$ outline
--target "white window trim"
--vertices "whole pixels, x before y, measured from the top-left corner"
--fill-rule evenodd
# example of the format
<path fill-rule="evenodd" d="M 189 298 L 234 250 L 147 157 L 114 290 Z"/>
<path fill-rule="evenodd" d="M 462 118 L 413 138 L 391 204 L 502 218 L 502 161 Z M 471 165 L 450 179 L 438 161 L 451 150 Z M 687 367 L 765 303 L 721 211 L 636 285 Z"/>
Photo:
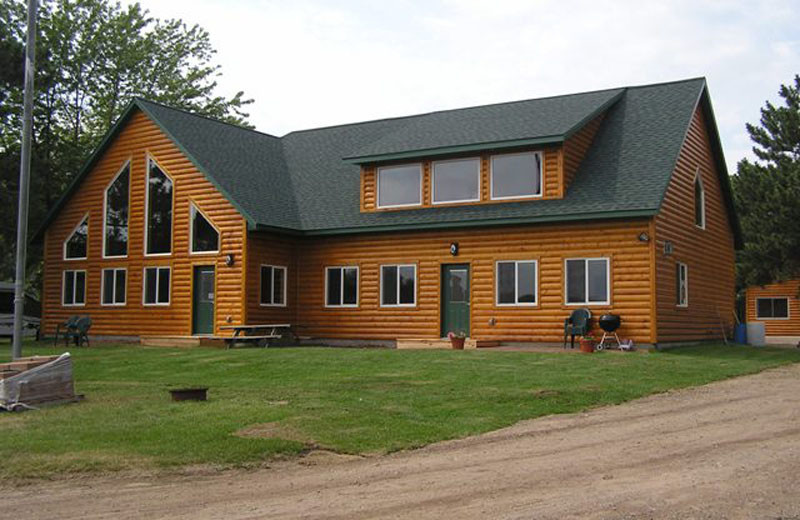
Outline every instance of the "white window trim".
<path fill-rule="evenodd" d="M 131 162 L 131 158 L 128 158 L 109 183 L 105 186 L 103 194 L 102 230 L 102 259 L 112 259 L 127 258 L 127 255 L 110 256 L 106 255 L 106 237 L 107 215 L 107 196 L 108 190 L 126 168 L 129 168 L 129 175 L 128 188 L 129 192 L 128 197 L 128 239 L 127 248 L 128 252 L 130 248 L 130 202 L 131 192 L 130 188 L 132 179 L 132 175 L 130 171 Z"/>
<path fill-rule="evenodd" d="M 259 304 L 263 307 L 287 307 L 287 302 L 288 270 L 286 266 L 280 266 L 268 264 L 261 264 L 259 270 Z M 263 295 L 260 289 L 263 287 L 262 280 L 264 267 L 268 267 L 272 268 L 273 277 L 272 284 L 272 294 L 270 294 L 270 300 L 274 300 L 274 289 L 275 285 L 274 283 L 276 270 L 281 270 L 283 274 L 283 303 L 278 304 L 274 303 L 263 303 Z"/>
<path fill-rule="evenodd" d="M 162 307 L 171 305 L 172 274 L 172 270 L 171 266 L 147 266 L 143 268 L 142 287 L 142 302 L 143 306 L 152 307 L 158 306 Z M 156 293 L 155 295 L 156 303 L 146 303 L 146 278 L 148 269 L 156 269 Z M 160 273 L 162 269 L 170 271 L 169 279 L 168 302 L 158 302 L 158 298 L 160 278 Z"/>
<path fill-rule="evenodd" d="M 101 279 L 100 302 L 101 306 L 107 306 L 109 307 L 114 306 L 119 307 L 127 305 L 128 287 L 128 283 L 127 268 L 113 267 L 101 269 Z M 112 293 L 112 303 L 104 303 L 103 300 L 104 295 L 105 275 L 106 271 L 114 271 L 114 283 Z M 116 298 L 116 271 L 125 271 L 125 299 L 121 302 L 115 302 Z"/>
<path fill-rule="evenodd" d="M 89 212 L 87 212 L 80 220 L 79 222 L 72 230 L 64 241 L 63 244 L 63 261 L 75 261 L 86 260 L 88 257 L 89 244 L 88 240 L 89 230 Z M 67 257 L 67 245 L 69 241 L 74 235 L 78 228 L 82 225 L 85 220 L 87 223 L 87 237 L 86 252 L 86 256 L 82 257 L 70 258 Z"/>
<path fill-rule="evenodd" d="M 480 157 L 468 157 L 455 159 L 432 161 L 431 166 L 431 205 L 442 205 L 462 203 L 473 202 L 479 202 L 481 194 L 481 161 Z M 459 162 L 470 162 L 475 160 L 477 163 L 476 176 L 477 174 L 477 198 L 467 199 L 451 200 L 437 201 L 435 188 L 436 184 L 435 180 L 436 172 L 436 166 L 440 164 Z"/>
<path fill-rule="evenodd" d="M 145 195 L 144 222 L 144 231 L 143 252 L 145 257 L 164 257 L 172 255 L 174 247 L 174 226 L 175 204 L 175 180 L 161 165 L 158 161 L 154 159 L 152 155 L 148 152 L 146 156 Z M 161 171 L 172 183 L 172 199 L 171 203 L 172 209 L 172 214 L 170 236 L 170 251 L 165 253 L 148 253 L 147 249 L 148 245 L 149 215 L 149 188 L 150 166 L 151 162 L 155 164 Z"/>
<path fill-rule="evenodd" d="M 539 281 L 538 264 L 538 260 L 497 260 L 495 270 L 495 305 L 501 307 L 534 307 L 538 306 Z M 535 289 L 534 294 L 535 302 L 526 302 L 520 303 L 518 300 L 519 296 L 518 291 L 518 268 L 521 263 L 525 264 L 530 263 L 534 264 L 534 285 Z M 514 282 L 514 303 L 500 303 L 500 285 L 499 266 L 503 263 L 514 263 L 515 267 L 514 273 L 515 277 Z"/>
<path fill-rule="evenodd" d="M 86 304 L 87 270 L 82 270 L 67 269 L 62 271 L 61 299 L 61 305 L 64 307 L 84 307 Z M 84 273 L 84 301 L 81 303 L 71 303 L 69 304 L 64 301 L 65 292 L 64 290 L 66 283 L 66 273 L 69 272 L 76 273 L 80 272 Z M 77 281 L 77 276 L 73 275 L 73 300 L 76 293 Z"/>
<path fill-rule="evenodd" d="M 676 303 L 676 307 L 683 308 L 687 308 L 689 304 L 689 292 L 688 269 L 688 265 L 682 262 L 677 262 L 678 272 L 685 272 L 685 277 L 683 283 L 685 287 L 686 300 L 682 303 Z M 680 300 L 680 292 L 679 285 L 681 281 L 679 277 L 676 284 L 676 288 L 678 291 L 677 298 L 675 299 Z"/>
<path fill-rule="evenodd" d="M 602 306 L 611 304 L 611 293 L 612 285 L 610 273 L 610 268 L 611 262 L 609 257 L 576 257 L 572 258 L 565 258 L 563 266 L 564 284 L 564 305 L 571 306 Z M 588 301 L 589 295 L 589 275 L 588 262 L 592 260 L 602 260 L 606 262 L 606 279 L 607 283 L 606 300 L 599 302 L 592 302 Z M 583 260 L 585 264 L 585 301 L 581 302 L 568 302 L 568 285 L 567 262 L 573 260 Z"/>
<path fill-rule="evenodd" d="M 701 200 L 701 225 L 696 224 L 696 217 L 695 213 L 696 209 L 696 200 L 692 199 L 695 203 L 692 212 L 695 227 L 699 229 L 705 230 L 707 222 L 706 217 L 706 203 L 705 190 L 701 172 L 699 166 L 695 172 L 695 176 L 693 182 L 692 189 L 693 195 L 695 191 L 695 185 L 699 182 L 700 186 Z"/>
<path fill-rule="evenodd" d="M 417 306 L 418 277 L 417 266 L 416 264 L 383 264 L 379 266 L 380 271 L 379 282 L 379 297 L 380 307 L 390 308 L 399 307 L 413 308 Z M 399 270 L 403 267 L 412 267 L 414 270 L 414 299 L 413 303 L 399 303 L 400 299 L 400 275 Z M 384 267 L 394 267 L 397 271 L 396 294 L 398 303 L 394 304 L 387 304 L 383 303 L 382 294 L 383 296 L 383 271 Z"/>
<path fill-rule="evenodd" d="M 325 266 L 325 282 L 324 305 L 327 308 L 355 308 L 359 307 L 360 299 L 360 270 L 358 265 L 339 265 L 335 266 Z M 342 303 L 338 304 L 328 304 L 328 287 L 329 281 L 328 272 L 333 269 L 340 269 L 340 302 L 344 302 L 344 269 L 356 269 L 356 302 L 353 304 L 346 304 Z"/>
<path fill-rule="evenodd" d="M 382 167 L 378 167 L 376 170 L 376 192 L 375 196 L 376 200 L 376 207 L 379 209 L 393 208 L 412 207 L 421 206 L 423 201 L 423 167 L 422 163 L 410 163 L 406 164 L 400 164 Z M 417 166 L 419 174 L 419 201 L 414 203 L 389 205 L 382 205 L 380 202 L 380 183 L 381 171 L 384 170 L 401 167 L 407 167 L 410 166 Z"/>
<path fill-rule="evenodd" d="M 788 297 L 777 296 L 773 297 L 757 297 L 755 300 L 755 309 L 756 319 L 760 321 L 771 321 L 775 320 L 780 321 L 785 321 L 791 319 L 791 315 L 790 298 Z M 774 300 L 777 299 L 782 299 L 787 301 L 787 317 L 761 317 L 758 313 L 758 304 L 759 300 Z"/>
<path fill-rule="evenodd" d="M 538 151 L 532 152 L 525 152 L 502 154 L 495 154 L 490 157 L 490 200 L 504 200 L 527 199 L 543 198 L 544 164 L 544 160 L 542 152 Z M 516 155 L 535 155 L 539 156 L 540 171 L 539 174 L 539 193 L 531 195 L 495 196 L 494 193 L 494 160 L 496 157 L 509 156 L 513 156 Z"/>
<path fill-rule="evenodd" d="M 220 252 L 222 240 L 222 234 L 217 226 L 213 222 L 205 212 L 201 210 L 195 202 L 190 201 L 189 206 L 189 255 L 210 255 L 217 254 Z M 218 235 L 218 242 L 217 249 L 212 251 L 193 251 L 193 244 L 194 236 L 193 229 L 194 225 L 193 210 L 199 212 L 216 231 Z"/>

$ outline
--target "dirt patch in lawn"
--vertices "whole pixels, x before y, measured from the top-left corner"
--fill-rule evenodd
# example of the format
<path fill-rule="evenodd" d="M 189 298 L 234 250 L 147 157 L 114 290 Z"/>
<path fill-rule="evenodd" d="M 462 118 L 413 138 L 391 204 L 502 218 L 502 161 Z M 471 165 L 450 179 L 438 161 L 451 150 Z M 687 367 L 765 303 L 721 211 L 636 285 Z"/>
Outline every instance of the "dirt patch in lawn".
<path fill-rule="evenodd" d="M 262 439 L 275 438 L 299 442 L 308 445 L 314 445 L 314 440 L 299 430 L 276 421 L 274 422 L 260 423 L 251 425 L 236 431 L 233 435 L 244 438 L 253 438 Z"/>

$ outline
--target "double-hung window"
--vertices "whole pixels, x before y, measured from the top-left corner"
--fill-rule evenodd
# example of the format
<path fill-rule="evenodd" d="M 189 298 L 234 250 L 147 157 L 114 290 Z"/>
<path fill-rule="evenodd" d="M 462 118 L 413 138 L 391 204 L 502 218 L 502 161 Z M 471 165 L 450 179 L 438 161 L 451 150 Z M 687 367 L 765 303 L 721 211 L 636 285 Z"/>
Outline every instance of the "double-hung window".
<path fill-rule="evenodd" d="M 522 153 L 495 155 L 491 157 L 491 198 L 495 200 L 538 197 L 542 195 L 542 155 L 538 152 L 524 152 Z"/>
<path fill-rule="evenodd" d="M 496 280 L 497 290 L 496 297 L 497 305 L 537 305 L 537 262 L 533 260 L 522 260 L 520 261 L 498 261 L 496 265 Z"/>
<path fill-rule="evenodd" d="M 67 306 L 80 306 L 85 305 L 86 285 L 86 270 L 67 270 L 63 272 L 62 289 L 62 305 Z"/>
<path fill-rule="evenodd" d="M 789 302 L 787 297 L 779 297 L 777 298 L 756 298 L 756 315 L 757 319 L 789 319 Z"/>
<path fill-rule="evenodd" d="M 124 268 L 109 268 L 102 270 L 101 289 L 101 301 L 102 305 L 124 305 L 126 302 L 126 280 L 127 270 Z"/>
<path fill-rule="evenodd" d="M 381 266 L 380 280 L 381 290 L 381 306 L 416 306 L 416 265 L 410 264 L 408 265 L 385 265 Z"/>
<path fill-rule="evenodd" d="M 170 291 L 171 267 L 145 267 L 144 272 L 143 305 L 169 305 L 170 301 Z"/>
<path fill-rule="evenodd" d="M 83 260 L 87 258 L 88 248 L 88 214 L 83 217 L 80 223 L 73 231 L 64 243 L 64 260 Z"/>
<path fill-rule="evenodd" d="M 326 267 L 326 307 L 356 307 L 358 304 L 358 267 L 354 266 L 340 266 L 335 267 Z"/>
<path fill-rule="evenodd" d="M 377 177 L 377 204 L 379 208 L 385 208 L 421 205 L 422 167 L 421 163 L 414 164 L 388 166 L 378 168 Z"/>
<path fill-rule="evenodd" d="M 261 265 L 260 296 L 260 304 L 264 306 L 286 306 L 286 278 L 287 268 L 279 266 Z"/>
<path fill-rule="evenodd" d="M 432 202 L 436 204 L 480 201 L 479 189 L 480 183 L 480 158 L 468 158 L 433 162 L 433 189 Z"/>
<path fill-rule="evenodd" d="M 565 260 L 566 282 L 566 304 L 610 304 L 610 289 L 609 280 L 610 274 L 609 259 L 605 258 L 578 258 Z"/>
<path fill-rule="evenodd" d="M 679 307 L 688 307 L 688 268 L 686 264 L 679 262 L 676 265 L 676 305 Z"/>

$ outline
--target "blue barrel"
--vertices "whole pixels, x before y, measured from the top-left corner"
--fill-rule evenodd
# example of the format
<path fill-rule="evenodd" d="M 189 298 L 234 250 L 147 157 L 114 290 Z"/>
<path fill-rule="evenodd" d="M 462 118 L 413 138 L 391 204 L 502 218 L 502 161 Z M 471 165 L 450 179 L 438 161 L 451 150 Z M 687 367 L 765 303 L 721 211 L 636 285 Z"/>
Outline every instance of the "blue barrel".
<path fill-rule="evenodd" d="M 740 344 L 747 344 L 747 330 L 745 324 L 736 324 L 734 330 L 734 337 L 733 339 L 735 343 Z"/>

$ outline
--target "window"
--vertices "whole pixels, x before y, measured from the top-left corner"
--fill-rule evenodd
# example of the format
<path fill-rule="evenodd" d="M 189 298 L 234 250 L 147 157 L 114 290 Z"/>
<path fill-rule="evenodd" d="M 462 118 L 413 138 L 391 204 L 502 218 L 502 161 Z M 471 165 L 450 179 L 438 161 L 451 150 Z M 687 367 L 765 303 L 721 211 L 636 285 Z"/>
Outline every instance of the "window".
<path fill-rule="evenodd" d="M 781 298 L 756 298 L 756 311 L 757 319 L 789 319 L 789 305 L 788 298 L 783 297 Z"/>
<path fill-rule="evenodd" d="M 146 240 L 146 254 L 150 255 L 167 254 L 171 253 L 172 241 L 173 182 L 159 167 L 154 160 L 148 157 L 147 191 L 145 204 L 147 209 Z"/>
<path fill-rule="evenodd" d="M 434 204 L 441 203 L 479 201 L 480 167 L 480 160 L 475 158 L 433 162 L 433 195 L 432 200 Z"/>
<path fill-rule="evenodd" d="M 326 306 L 331 307 L 355 307 L 358 303 L 358 267 L 326 267 Z"/>
<path fill-rule="evenodd" d="M 85 305 L 86 271 L 82 270 L 68 270 L 63 272 L 62 291 L 62 305 L 67 306 L 80 306 Z"/>
<path fill-rule="evenodd" d="M 102 270 L 101 292 L 102 296 L 101 301 L 102 305 L 124 305 L 126 302 L 126 268 L 111 268 Z"/>
<path fill-rule="evenodd" d="M 170 287 L 171 271 L 170 267 L 146 267 L 144 271 L 143 305 L 168 305 L 170 302 Z"/>
<path fill-rule="evenodd" d="M 705 221 L 705 196 L 699 167 L 696 173 L 694 184 L 695 220 L 695 225 L 701 229 L 705 229 L 706 222 Z"/>
<path fill-rule="evenodd" d="M 520 198 L 541 196 L 541 181 L 542 175 L 541 154 L 537 152 L 497 155 L 491 157 L 491 199 L 500 199 Z"/>
<path fill-rule="evenodd" d="M 421 205 L 421 186 L 422 168 L 420 164 L 405 165 L 384 167 L 378 169 L 377 179 L 378 191 L 378 208 L 417 205 Z"/>
<path fill-rule="evenodd" d="M 261 280 L 260 303 L 265 306 L 286 306 L 286 267 L 263 265 L 261 267 Z"/>
<path fill-rule="evenodd" d="M 588 258 L 586 259 L 569 259 L 565 261 L 566 268 L 566 304 L 610 304 L 609 289 L 609 260 L 605 258 Z"/>
<path fill-rule="evenodd" d="M 130 164 L 128 161 L 107 188 L 104 197 L 104 247 L 103 251 L 104 257 L 127 257 L 128 243 L 129 184 L 130 172 Z"/>
<path fill-rule="evenodd" d="M 416 303 L 416 265 L 385 265 L 381 267 L 381 306 L 414 306 Z"/>
<path fill-rule="evenodd" d="M 497 305 L 535 305 L 537 301 L 537 261 L 497 261 L 497 274 L 496 278 L 497 288 Z"/>
<path fill-rule="evenodd" d="M 87 259 L 88 224 L 88 215 L 85 215 L 81 222 L 72 232 L 64 243 L 64 259 L 67 260 Z"/>
<path fill-rule="evenodd" d="M 684 307 L 688 306 L 688 268 L 686 264 L 678 262 L 676 265 L 676 305 L 680 307 Z"/>
<path fill-rule="evenodd" d="M 219 232 L 194 204 L 190 204 L 191 248 L 191 253 L 215 253 L 219 251 Z"/>

